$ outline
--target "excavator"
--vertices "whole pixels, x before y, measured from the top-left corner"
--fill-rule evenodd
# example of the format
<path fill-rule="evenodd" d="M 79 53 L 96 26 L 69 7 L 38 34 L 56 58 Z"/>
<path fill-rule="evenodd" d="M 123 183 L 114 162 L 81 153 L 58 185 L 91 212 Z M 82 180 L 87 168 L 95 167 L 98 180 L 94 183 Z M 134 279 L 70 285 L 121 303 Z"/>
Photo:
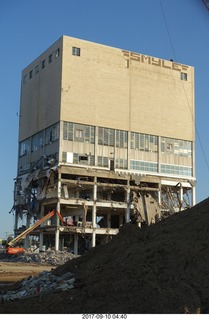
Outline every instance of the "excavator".
<path fill-rule="evenodd" d="M 8 243 L 7 242 L 6 253 L 9 255 L 16 254 L 20 254 L 25 252 L 26 251 L 24 248 L 20 247 L 15 247 L 14 245 L 17 243 L 33 230 L 43 223 L 45 221 L 49 219 L 56 214 L 57 214 L 63 225 L 66 224 L 63 219 L 62 215 L 56 210 L 53 210 L 47 214 L 33 225 L 24 231 L 23 232 Z"/>

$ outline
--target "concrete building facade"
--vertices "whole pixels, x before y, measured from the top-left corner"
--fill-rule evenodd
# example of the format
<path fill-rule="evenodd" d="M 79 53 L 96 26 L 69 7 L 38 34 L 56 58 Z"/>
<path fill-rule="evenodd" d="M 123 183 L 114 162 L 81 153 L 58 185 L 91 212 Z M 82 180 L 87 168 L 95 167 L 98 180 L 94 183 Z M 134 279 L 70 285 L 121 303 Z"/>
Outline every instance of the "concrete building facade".
<path fill-rule="evenodd" d="M 20 229 L 19 224 L 25 222 L 26 228 L 52 210 L 60 212 L 66 223 L 61 223 L 57 215 L 36 230 L 36 234 L 39 238 L 41 247 L 45 244 L 54 246 L 56 250 L 66 246 L 76 253 L 81 252 L 97 244 L 105 242 L 119 231 L 119 226 L 125 222 L 135 221 L 140 224 L 153 222 L 177 211 L 182 210 L 195 204 L 195 162 L 194 91 L 194 68 L 183 64 L 86 41 L 66 36 L 62 37 L 22 71 L 22 77 L 20 111 L 18 169 L 14 192 L 15 226 L 16 233 Z"/>

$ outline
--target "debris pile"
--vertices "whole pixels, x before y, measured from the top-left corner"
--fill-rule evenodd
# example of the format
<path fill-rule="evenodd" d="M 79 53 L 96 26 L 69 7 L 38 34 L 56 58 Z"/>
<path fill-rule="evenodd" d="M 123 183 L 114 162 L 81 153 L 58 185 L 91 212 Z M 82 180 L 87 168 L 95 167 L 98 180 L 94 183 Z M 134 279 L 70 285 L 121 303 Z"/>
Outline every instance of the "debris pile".
<path fill-rule="evenodd" d="M 22 281 L 18 289 L 18 290 L 2 292 L 0 295 L 0 301 L 4 302 L 7 301 L 12 301 L 18 299 L 22 299 L 34 297 L 43 294 L 55 292 L 66 291 L 74 288 L 75 279 L 72 273 L 68 272 L 60 276 L 56 276 L 51 273 L 52 272 L 44 271 L 37 276 L 30 276 Z"/>
<path fill-rule="evenodd" d="M 48 251 L 37 253 L 26 252 L 22 254 L 18 255 L 11 255 L 9 256 L 4 253 L 0 253 L 0 261 L 11 262 L 33 263 L 37 264 L 46 265 L 51 265 L 56 266 L 61 265 L 74 258 L 79 256 L 77 256 L 67 251 L 57 251 L 51 250 L 53 251 Z"/>
<path fill-rule="evenodd" d="M 54 269 L 52 275 L 59 277 L 69 272 L 74 275 L 75 280 L 73 289 L 62 292 L 57 292 L 27 299 L 0 302 L 0 313 L 53 314 L 109 314 L 124 314 L 148 314 L 209 313 L 209 269 L 208 265 L 209 257 L 209 198 L 190 209 L 177 213 L 158 223 L 141 229 L 134 224 L 124 224 L 119 233 L 107 244 L 95 247 L 80 257 L 70 260 Z"/>

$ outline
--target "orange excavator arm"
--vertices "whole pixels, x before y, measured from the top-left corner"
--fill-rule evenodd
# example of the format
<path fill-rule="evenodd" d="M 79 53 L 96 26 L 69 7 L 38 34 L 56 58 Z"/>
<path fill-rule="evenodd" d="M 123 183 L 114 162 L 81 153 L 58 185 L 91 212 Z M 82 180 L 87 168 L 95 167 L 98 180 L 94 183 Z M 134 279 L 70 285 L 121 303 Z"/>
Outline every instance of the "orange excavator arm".
<path fill-rule="evenodd" d="M 8 246 L 6 251 L 7 251 L 8 254 L 15 254 L 21 252 L 25 251 L 24 250 L 23 248 L 12 248 L 13 245 L 17 242 L 23 238 L 33 230 L 45 221 L 52 217 L 55 213 L 54 209 L 39 220 L 33 225 L 24 231 L 18 236 L 9 242 L 7 245 Z"/>

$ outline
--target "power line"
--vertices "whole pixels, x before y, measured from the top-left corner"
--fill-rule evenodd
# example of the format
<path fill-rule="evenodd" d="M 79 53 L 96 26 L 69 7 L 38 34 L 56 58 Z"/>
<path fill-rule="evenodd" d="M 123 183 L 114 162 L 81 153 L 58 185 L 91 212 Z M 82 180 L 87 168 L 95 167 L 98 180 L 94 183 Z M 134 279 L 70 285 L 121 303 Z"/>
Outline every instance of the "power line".
<path fill-rule="evenodd" d="M 183 81 L 182 83 L 183 89 L 186 97 L 187 103 L 188 106 L 190 111 L 191 115 L 195 130 L 200 146 L 203 155 L 204 161 L 205 159 L 206 166 L 209 172 L 209 165 L 203 145 L 201 141 L 201 139 L 195 121 L 188 98 Z M 168 26 L 165 13 L 163 7 L 162 2 L 163 1 L 159 0 L 160 5 L 164 21 L 166 28 L 170 43 L 174 58 L 175 58 L 175 61 L 177 61 L 175 52 L 173 43 L 170 32 Z"/>

